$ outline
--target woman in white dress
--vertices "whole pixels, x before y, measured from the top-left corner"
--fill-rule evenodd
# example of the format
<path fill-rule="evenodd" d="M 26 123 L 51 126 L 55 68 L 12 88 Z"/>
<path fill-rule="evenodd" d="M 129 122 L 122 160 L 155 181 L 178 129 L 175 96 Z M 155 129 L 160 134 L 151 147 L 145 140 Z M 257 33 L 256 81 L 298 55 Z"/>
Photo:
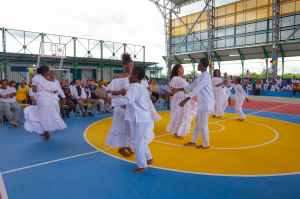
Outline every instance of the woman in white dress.
<path fill-rule="evenodd" d="M 106 144 L 113 148 L 120 147 L 118 151 L 121 154 L 126 157 L 130 157 L 134 152 L 132 151 L 131 136 L 130 126 L 129 122 L 125 120 L 125 111 L 126 107 L 114 107 L 114 113 L 112 125 L 108 135 L 106 139 Z M 117 99 L 122 98 L 121 91 L 123 89 L 127 89 L 129 85 L 129 75 L 131 70 L 134 66 L 134 63 L 131 58 L 130 54 L 126 53 L 122 53 L 122 63 L 124 70 L 124 72 L 111 81 L 109 85 L 109 89 L 112 93 L 108 93 L 108 96 L 113 99 Z"/>
<path fill-rule="evenodd" d="M 188 96 L 184 91 L 180 91 L 176 93 L 175 92 L 171 105 L 171 114 L 169 123 L 167 127 L 167 132 L 169 132 L 173 133 L 175 138 L 179 139 L 183 139 L 182 135 L 183 136 L 185 136 L 190 133 L 191 123 L 197 112 L 197 106 L 195 101 L 191 100 L 189 100 L 185 106 L 180 108 L 179 103 Z M 183 88 L 189 85 L 189 83 L 182 77 L 184 73 L 183 65 L 177 64 L 173 67 L 170 77 L 171 80 L 169 84 L 172 91 L 172 88 Z"/>
<path fill-rule="evenodd" d="M 58 130 L 62 130 L 67 127 L 61 118 L 54 105 L 53 100 L 52 94 L 57 92 L 58 88 L 54 81 L 48 77 L 50 73 L 49 72 L 49 68 L 46 66 L 40 66 L 37 70 L 38 75 L 35 76 L 32 80 L 32 90 L 36 93 L 35 98 L 37 102 L 37 106 L 30 106 L 25 108 L 24 112 L 25 122 L 24 127 L 26 131 L 33 132 L 37 132 L 41 136 L 45 136 L 44 141 L 50 139 L 51 137 L 49 133 Z"/>
<path fill-rule="evenodd" d="M 224 111 L 228 105 L 228 98 L 230 94 L 229 92 L 228 94 L 228 88 L 224 87 L 223 89 L 223 84 L 224 84 L 223 80 L 220 75 L 220 71 L 217 69 L 215 69 L 213 73 L 213 76 L 211 81 L 212 83 L 212 89 L 214 97 L 214 109 L 212 112 L 213 117 L 217 117 L 219 118 L 225 115 Z"/>

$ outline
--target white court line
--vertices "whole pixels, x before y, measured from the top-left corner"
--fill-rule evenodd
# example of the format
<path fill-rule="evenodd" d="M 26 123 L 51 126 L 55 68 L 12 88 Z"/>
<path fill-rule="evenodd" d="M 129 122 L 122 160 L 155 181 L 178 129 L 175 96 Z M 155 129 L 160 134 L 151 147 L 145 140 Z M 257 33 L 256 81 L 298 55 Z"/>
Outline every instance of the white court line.
<path fill-rule="evenodd" d="M 4 199 L 8 199 L 8 196 L 6 191 L 5 186 L 1 173 L 1 170 L 0 173 L 0 198 Z"/>

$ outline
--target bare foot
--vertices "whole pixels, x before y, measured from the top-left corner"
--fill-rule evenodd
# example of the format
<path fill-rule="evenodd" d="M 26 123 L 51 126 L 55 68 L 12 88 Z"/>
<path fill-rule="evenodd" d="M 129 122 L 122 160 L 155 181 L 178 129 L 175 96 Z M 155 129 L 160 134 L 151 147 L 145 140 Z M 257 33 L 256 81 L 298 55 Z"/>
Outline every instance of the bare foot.
<path fill-rule="evenodd" d="M 138 173 L 137 174 L 142 172 L 148 169 L 148 167 L 144 168 L 138 168 L 133 170 L 134 173 Z"/>
<path fill-rule="evenodd" d="M 130 153 L 128 154 L 133 154 L 131 155 L 135 154 L 132 150 L 131 148 L 127 147 L 124 148 Z"/>
<path fill-rule="evenodd" d="M 236 119 L 239 121 L 244 121 L 246 119 Z"/>
<path fill-rule="evenodd" d="M 200 145 L 195 148 L 200 149 L 209 149 L 209 145 L 208 147 L 205 147 L 201 145 Z"/>
<path fill-rule="evenodd" d="M 214 118 L 216 118 L 216 116 L 214 115 L 211 116 Z"/>
<path fill-rule="evenodd" d="M 48 140 L 52 137 L 51 136 L 47 136 L 42 140 L 44 141 Z"/>
<path fill-rule="evenodd" d="M 174 134 L 174 137 L 177 139 L 183 139 L 183 137 L 181 136 L 176 135 L 178 134 Z"/>
<path fill-rule="evenodd" d="M 184 146 L 191 147 L 196 147 L 196 143 L 189 142 L 189 143 L 184 144 Z"/>
<path fill-rule="evenodd" d="M 131 155 L 130 154 L 126 152 L 124 148 L 119 148 L 118 152 L 125 157 L 130 157 Z"/>
<path fill-rule="evenodd" d="M 39 136 L 45 136 L 45 134 L 39 134 Z"/>
<path fill-rule="evenodd" d="M 147 165 L 149 165 L 155 162 L 153 161 L 155 160 L 151 159 L 147 161 Z"/>

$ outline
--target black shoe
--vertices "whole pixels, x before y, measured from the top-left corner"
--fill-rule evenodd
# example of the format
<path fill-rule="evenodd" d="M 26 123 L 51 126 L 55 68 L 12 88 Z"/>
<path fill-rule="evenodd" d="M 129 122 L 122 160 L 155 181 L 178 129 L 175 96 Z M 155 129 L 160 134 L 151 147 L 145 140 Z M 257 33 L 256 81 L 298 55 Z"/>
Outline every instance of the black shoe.
<path fill-rule="evenodd" d="M 66 117 L 69 118 L 70 118 L 69 115 L 69 113 L 66 113 Z"/>
<path fill-rule="evenodd" d="M 85 111 L 84 113 L 83 111 L 82 117 L 85 117 L 86 115 Z"/>
<path fill-rule="evenodd" d="M 76 114 L 80 114 L 77 110 L 75 113 Z"/>
<path fill-rule="evenodd" d="M 167 107 L 168 110 L 170 110 L 170 107 Z"/>
<path fill-rule="evenodd" d="M 228 104 L 231 105 L 231 103 Z"/>
<path fill-rule="evenodd" d="M 88 112 L 87 115 L 92 116 L 94 116 L 92 112 Z"/>
<path fill-rule="evenodd" d="M 166 106 L 166 104 L 163 104 L 163 106 Z"/>
<path fill-rule="evenodd" d="M 65 119 L 65 114 L 62 114 L 62 119 Z"/>

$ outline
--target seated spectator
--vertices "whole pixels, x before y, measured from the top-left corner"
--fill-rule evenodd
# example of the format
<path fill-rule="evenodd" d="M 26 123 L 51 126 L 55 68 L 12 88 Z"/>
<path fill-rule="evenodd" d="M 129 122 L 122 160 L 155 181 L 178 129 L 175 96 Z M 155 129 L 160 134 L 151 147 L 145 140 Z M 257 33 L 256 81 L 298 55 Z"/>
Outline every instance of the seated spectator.
<path fill-rule="evenodd" d="M 73 84 L 74 85 L 70 86 L 70 90 L 72 97 L 70 97 L 70 99 L 74 104 L 75 108 L 74 106 L 73 112 L 80 113 L 76 111 L 76 107 L 78 103 L 78 101 L 76 97 L 77 92 L 76 87 L 77 85 L 78 87 L 81 83 L 80 79 L 75 79 L 74 81 L 73 79 Z"/>
<path fill-rule="evenodd" d="M 296 77 L 294 75 L 293 78 L 291 81 L 294 86 L 295 83 L 299 83 L 299 80 L 296 80 Z"/>
<path fill-rule="evenodd" d="M 283 91 L 287 91 L 287 89 L 288 83 L 287 85 L 286 80 L 284 80 L 282 86 L 281 90 Z"/>
<path fill-rule="evenodd" d="M 100 106 L 100 110 L 103 115 L 106 112 L 108 113 L 112 113 L 108 110 L 112 108 L 112 106 L 110 103 L 109 105 L 105 111 L 105 112 L 104 112 L 103 108 L 105 103 L 105 99 L 108 97 L 106 89 L 104 88 L 102 84 L 104 83 L 100 80 L 98 83 L 98 87 L 95 92 L 95 94 L 97 98 L 98 102 Z"/>
<path fill-rule="evenodd" d="M 278 91 L 279 89 L 278 84 L 277 86 L 276 82 L 273 82 L 273 85 L 272 85 L 270 90 L 273 91 Z"/>
<path fill-rule="evenodd" d="M 0 89 L 0 111 L 1 109 L 10 123 L 14 128 L 18 127 L 18 122 L 17 122 L 20 116 L 21 107 L 20 106 L 15 97 L 17 94 L 16 90 L 13 88 L 8 88 L 7 82 L 5 80 L 1 80 L 2 89 Z M 11 110 L 13 110 L 14 114 L 14 116 L 12 116 L 12 114 Z"/>
<path fill-rule="evenodd" d="M 259 95 L 261 88 L 261 86 L 260 81 L 258 81 L 255 87 L 254 94 L 255 95 Z"/>
<path fill-rule="evenodd" d="M 91 99 L 97 99 L 95 92 L 95 91 L 97 88 L 96 84 L 95 86 L 95 81 L 96 80 L 92 79 L 89 81 L 89 85 L 86 86 L 89 88 L 91 95 Z"/>
<path fill-rule="evenodd" d="M 32 87 L 29 92 L 30 99 L 33 103 L 37 103 L 36 98 L 36 93 L 32 91 Z"/>
<path fill-rule="evenodd" d="M 295 94 L 300 92 L 300 84 L 299 83 L 295 83 L 293 94 L 293 97 L 295 97 Z"/>
<path fill-rule="evenodd" d="M 283 81 L 282 80 L 280 77 L 281 76 L 277 76 L 276 80 L 275 81 L 277 85 L 277 86 L 279 89 L 280 90 L 281 90 L 281 86 Z"/>
<path fill-rule="evenodd" d="M 91 99 L 91 96 L 90 91 L 86 85 L 86 80 L 83 79 L 81 82 L 82 83 L 74 88 L 76 88 L 76 92 L 75 95 L 81 110 L 83 114 L 82 117 L 85 117 L 86 115 L 83 104 L 86 103 L 91 103 L 92 106 L 91 107 L 90 112 L 87 113 L 87 115 L 91 116 L 95 116 L 93 114 L 93 112 L 97 105 L 98 101 L 95 99 Z"/>
<path fill-rule="evenodd" d="M 251 81 L 248 85 L 247 83 L 246 90 L 247 88 L 247 94 L 249 94 L 249 91 L 253 90 L 253 85 Z"/>
<path fill-rule="evenodd" d="M 230 76 L 229 84 L 230 83 L 234 83 L 234 80 L 232 76 Z"/>
<path fill-rule="evenodd" d="M 144 78 L 141 82 L 141 84 L 143 84 L 145 88 L 146 88 L 149 93 L 151 101 L 152 101 L 153 105 L 156 103 L 156 99 L 152 94 L 150 87 L 147 80 Z"/>
<path fill-rule="evenodd" d="M 107 93 L 111 93 L 111 92 L 108 87 L 107 82 L 108 84 L 108 80 L 103 80 L 103 86 L 102 87 L 106 89 Z"/>
<path fill-rule="evenodd" d="M 9 81 L 8 85 L 10 85 L 7 87 L 12 88 L 14 88 L 17 93 L 16 87 L 15 89 L 16 82 L 14 80 L 10 80 L 12 81 Z"/>
<path fill-rule="evenodd" d="M 66 84 L 69 88 L 70 84 L 68 79 L 64 80 L 66 81 Z"/>
<path fill-rule="evenodd" d="M 253 90 L 254 90 L 257 83 L 257 81 L 254 77 L 251 81 L 252 82 Z"/>
<path fill-rule="evenodd" d="M 293 85 L 291 81 L 290 81 L 288 85 L 287 86 L 287 90 L 288 92 L 292 92 L 293 90 Z"/>
<path fill-rule="evenodd" d="M 165 79 L 162 79 L 161 83 L 163 84 L 159 85 L 158 89 L 159 95 L 160 97 L 164 98 L 164 102 L 163 106 L 166 106 L 167 103 L 167 109 L 171 110 L 170 109 L 170 99 L 169 86 L 165 84 L 165 82 L 166 84 Z"/>
<path fill-rule="evenodd" d="M 264 90 L 267 91 L 269 90 L 269 86 L 271 85 L 271 78 L 269 77 L 265 82 L 264 86 Z"/>
<path fill-rule="evenodd" d="M 26 94 L 26 96 L 29 100 L 30 96 L 29 98 L 30 87 L 25 85 L 25 84 L 24 80 L 21 80 L 19 90 L 18 88 L 18 93 L 22 93 Z"/>
<path fill-rule="evenodd" d="M 152 79 L 152 82 L 150 86 L 152 93 L 152 95 L 156 98 L 156 102 L 159 98 L 158 88 L 159 86 L 156 79 L 154 79 L 156 78 Z"/>
<path fill-rule="evenodd" d="M 69 113 L 73 110 L 75 106 L 73 102 L 70 100 L 72 96 L 71 92 L 68 85 L 67 84 L 65 80 L 64 82 L 63 78 L 60 82 L 60 84 L 61 88 L 64 93 L 65 97 L 65 101 L 60 95 L 59 105 L 60 109 L 60 113 L 62 114 L 62 119 L 65 119 L 65 117 L 69 118 Z M 67 105 L 68 107 L 68 109 L 65 113 L 63 105 Z"/>

